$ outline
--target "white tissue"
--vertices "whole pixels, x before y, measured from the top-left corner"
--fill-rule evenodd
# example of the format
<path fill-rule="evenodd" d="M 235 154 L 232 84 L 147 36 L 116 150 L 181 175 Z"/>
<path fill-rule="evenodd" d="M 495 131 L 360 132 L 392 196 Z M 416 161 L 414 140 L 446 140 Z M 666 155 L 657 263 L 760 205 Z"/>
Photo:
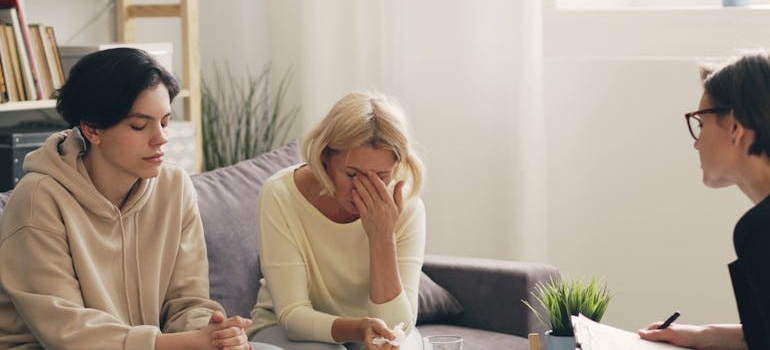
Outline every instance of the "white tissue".
<path fill-rule="evenodd" d="M 402 322 L 393 327 L 392 331 L 395 335 L 395 339 L 391 340 L 383 337 L 378 337 L 372 340 L 373 345 L 381 346 L 388 343 L 394 346 L 400 346 L 401 342 L 405 339 L 406 335 L 403 329 L 405 324 Z"/>

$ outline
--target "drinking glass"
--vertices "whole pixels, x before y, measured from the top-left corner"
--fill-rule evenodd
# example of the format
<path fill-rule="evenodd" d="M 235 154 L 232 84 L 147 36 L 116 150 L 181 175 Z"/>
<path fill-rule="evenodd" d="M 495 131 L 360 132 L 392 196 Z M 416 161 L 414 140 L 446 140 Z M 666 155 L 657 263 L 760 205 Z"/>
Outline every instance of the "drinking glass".
<path fill-rule="evenodd" d="M 752 1 L 748 0 L 722 0 L 722 5 L 725 7 L 749 7 Z"/>
<path fill-rule="evenodd" d="M 463 337 L 456 335 L 436 335 L 434 336 L 427 336 L 423 338 L 423 342 L 424 350 L 462 350 L 463 346 Z"/>

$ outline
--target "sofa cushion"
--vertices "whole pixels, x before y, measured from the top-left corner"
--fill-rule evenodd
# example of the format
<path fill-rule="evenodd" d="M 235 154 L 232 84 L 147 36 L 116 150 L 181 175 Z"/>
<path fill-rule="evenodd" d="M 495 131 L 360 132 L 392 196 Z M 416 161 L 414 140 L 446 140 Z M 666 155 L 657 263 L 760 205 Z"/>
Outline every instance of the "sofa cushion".
<path fill-rule="evenodd" d="M 417 324 L 422 324 L 440 321 L 446 317 L 458 314 L 463 311 L 463 307 L 458 300 L 442 287 L 437 284 L 428 276 L 422 271 L 418 292 L 418 315 Z"/>
<path fill-rule="evenodd" d="M 248 318 L 256 300 L 261 276 L 258 251 L 258 196 L 264 181 L 279 170 L 301 162 L 299 143 L 295 140 L 285 146 L 238 163 L 192 176 L 192 180 L 196 190 L 208 252 L 210 287 L 211 298 L 221 303 L 229 316 L 239 315 Z"/>

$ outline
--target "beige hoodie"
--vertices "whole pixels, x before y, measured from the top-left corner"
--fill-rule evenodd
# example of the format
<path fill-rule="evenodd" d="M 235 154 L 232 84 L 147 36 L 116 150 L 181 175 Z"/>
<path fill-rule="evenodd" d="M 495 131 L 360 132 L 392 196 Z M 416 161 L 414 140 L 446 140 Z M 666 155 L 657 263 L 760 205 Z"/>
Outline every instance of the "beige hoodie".
<path fill-rule="evenodd" d="M 15 189 L 0 220 L 0 349 L 153 349 L 158 332 L 176 332 L 201 328 L 206 325 L 212 312 L 223 308 L 209 299 L 208 265 L 203 232 L 192 183 L 181 168 L 164 166 L 157 178 L 141 180 L 126 202 L 123 213 L 96 190 L 83 166 L 80 155 L 85 146 L 77 128 L 50 136 L 41 148 L 29 154 L 23 166 L 27 172 Z"/>

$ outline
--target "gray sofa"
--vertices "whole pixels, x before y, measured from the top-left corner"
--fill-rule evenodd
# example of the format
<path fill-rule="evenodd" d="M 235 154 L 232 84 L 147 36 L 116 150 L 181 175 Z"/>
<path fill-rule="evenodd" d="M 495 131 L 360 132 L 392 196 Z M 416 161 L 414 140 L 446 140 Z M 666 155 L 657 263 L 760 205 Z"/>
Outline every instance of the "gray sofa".
<path fill-rule="evenodd" d="M 461 257 L 426 255 L 420 287 L 418 327 L 423 336 L 438 334 L 458 334 L 464 337 L 464 350 L 500 349 L 517 350 L 528 350 L 527 333 L 542 332 L 546 330 L 520 300 L 531 300 L 530 292 L 536 282 L 553 277 L 559 278 L 559 272 L 555 267 L 544 264 Z M 275 150 L 231 166 L 193 175 L 206 237 L 210 270 L 211 297 L 223 304 L 229 314 L 248 317 L 257 295 L 260 276 L 257 235 L 257 198 L 262 184 L 271 175 L 281 168 L 300 162 L 298 143 L 294 141 Z M 10 193 L 0 193 L 0 215 Z"/>

